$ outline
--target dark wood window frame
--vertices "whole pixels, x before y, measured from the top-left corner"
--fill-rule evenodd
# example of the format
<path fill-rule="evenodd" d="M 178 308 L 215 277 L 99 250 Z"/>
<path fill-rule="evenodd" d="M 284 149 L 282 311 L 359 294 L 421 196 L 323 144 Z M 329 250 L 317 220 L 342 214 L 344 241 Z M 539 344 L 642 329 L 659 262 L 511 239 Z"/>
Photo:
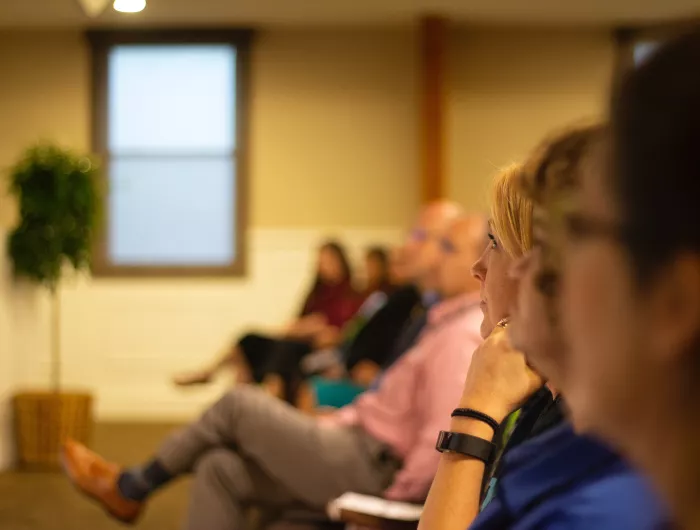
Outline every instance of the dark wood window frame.
<path fill-rule="evenodd" d="M 204 277 L 245 276 L 247 259 L 246 244 L 249 143 L 250 59 L 250 48 L 253 35 L 253 30 L 237 29 L 233 30 L 223 29 L 169 30 L 95 30 L 86 32 L 90 46 L 92 63 L 91 108 L 92 150 L 102 161 L 104 169 L 101 177 L 105 200 L 93 255 L 92 273 L 97 277 Z M 233 152 L 235 177 L 235 247 L 235 259 L 229 264 L 221 266 L 164 266 L 120 265 L 109 262 L 108 231 L 109 216 L 108 183 L 109 152 L 107 146 L 108 114 L 108 54 L 112 47 L 125 44 L 162 45 L 202 44 L 229 44 L 236 48 L 236 124 L 236 146 Z"/>

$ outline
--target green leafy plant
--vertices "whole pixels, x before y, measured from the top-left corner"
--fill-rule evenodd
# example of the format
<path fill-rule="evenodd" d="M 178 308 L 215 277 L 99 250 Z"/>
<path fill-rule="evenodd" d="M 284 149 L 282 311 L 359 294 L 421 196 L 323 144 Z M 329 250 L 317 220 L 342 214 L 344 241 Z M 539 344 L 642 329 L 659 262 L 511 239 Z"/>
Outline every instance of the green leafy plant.
<path fill-rule="evenodd" d="M 75 270 L 89 268 L 92 246 L 97 224 L 99 201 L 97 178 L 97 165 L 88 157 L 78 155 L 54 145 L 43 144 L 30 147 L 10 172 L 10 191 L 16 197 L 19 209 L 19 223 L 9 236 L 8 251 L 16 276 L 23 277 L 47 287 L 51 291 L 53 303 L 52 358 L 52 383 L 56 391 L 60 385 L 60 364 L 59 337 L 60 307 L 57 288 L 69 265 Z"/>

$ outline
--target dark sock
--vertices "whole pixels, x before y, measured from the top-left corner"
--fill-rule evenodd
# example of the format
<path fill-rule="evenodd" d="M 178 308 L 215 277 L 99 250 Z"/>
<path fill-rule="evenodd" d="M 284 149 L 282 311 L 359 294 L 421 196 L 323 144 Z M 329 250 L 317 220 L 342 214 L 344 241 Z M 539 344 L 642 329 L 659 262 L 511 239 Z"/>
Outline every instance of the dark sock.
<path fill-rule="evenodd" d="M 173 478 L 163 467 L 157 460 L 153 460 L 145 468 L 136 468 L 123 472 L 119 477 L 117 484 L 118 489 L 122 496 L 128 499 L 138 501 L 143 501 L 154 491 L 168 482 Z"/>
<path fill-rule="evenodd" d="M 169 482 L 173 477 L 157 460 L 153 460 L 143 471 L 143 475 L 146 480 L 151 486 L 152 490 L 154 490 Z"/>

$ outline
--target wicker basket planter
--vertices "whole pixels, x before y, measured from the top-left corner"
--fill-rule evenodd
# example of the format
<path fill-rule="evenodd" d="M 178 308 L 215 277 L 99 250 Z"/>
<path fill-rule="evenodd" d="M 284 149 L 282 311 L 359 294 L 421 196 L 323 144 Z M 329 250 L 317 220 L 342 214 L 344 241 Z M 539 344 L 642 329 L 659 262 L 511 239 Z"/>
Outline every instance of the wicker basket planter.
<path fill-rule="evenodd" d="M 92 395 L 84 393 L 50 392 L 27 392 L 16 394 L 13 404 L 15 420 L 18 465 L 20 469 L 28 471 L 55 471 L 60 469 L 60 446 L 68 436 L 87 445 L 90 441 L 93 426 Z"/>
<path fill-rule="evenodd" d="M 38 144 L 27 149 L 9 172 L 9 190 L 17 202 L 19 217 L 7 240 L 7 253 L 12 263 L 15 279 L 23 278 L 48 291 L 51 295 L 51 314 L 49 340 L 50 360 L 50 380 L 46 381 L 48 391 L 18 393 L 14 398 L 15 434 L 19 468 L 27 470 L 44 470 L 59 469 L 61 444 L 68 436 L 87 444 L 92 428 L 92 397 L 88 394 L 63 391 L 61 345 L 61 281 L 69 272 L 88 271 L 96 232 L 101 194 L 99 190 L 97 164 L 89 158 L 51 144 Z"/>

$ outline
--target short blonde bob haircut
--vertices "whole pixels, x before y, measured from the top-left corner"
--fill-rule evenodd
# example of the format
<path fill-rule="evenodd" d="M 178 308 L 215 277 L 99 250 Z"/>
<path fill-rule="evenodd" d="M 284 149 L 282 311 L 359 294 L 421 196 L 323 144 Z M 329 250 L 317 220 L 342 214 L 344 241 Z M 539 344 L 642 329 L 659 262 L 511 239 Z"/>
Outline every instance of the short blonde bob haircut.
<path fill-rule="evenodd" d="M 520 257 L 532 248 L 532 230 L 533 202 L 523 190 L 522 186 L 523 176 L 523 166 L 519 164 L 512 164 L 499 171 L 495 178 L 492 188 L 490 211 L 490 225 L 494 235 L 508 255 L 513 258 Z"/>

